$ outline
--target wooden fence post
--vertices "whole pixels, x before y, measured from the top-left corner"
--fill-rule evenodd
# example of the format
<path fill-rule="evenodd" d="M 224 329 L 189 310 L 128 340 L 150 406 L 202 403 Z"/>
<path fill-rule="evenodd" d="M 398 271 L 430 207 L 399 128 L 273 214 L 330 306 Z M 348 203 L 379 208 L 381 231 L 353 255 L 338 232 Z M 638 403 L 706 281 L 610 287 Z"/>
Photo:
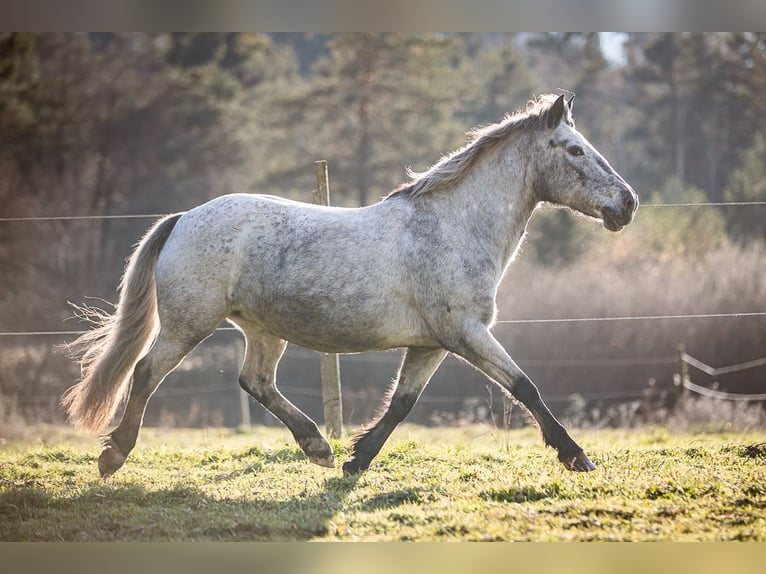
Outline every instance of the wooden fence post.
<path fill-rule="evenodd" d="M 339 438 L 342 433 L 342 410 L 339 359 L 338 354 L 321 353 L 321 379 L 323 403 L 326 430 L 330 438 Z M 326 160 L 315 161 L 315 168 L 317 188 L 314 192 L 314 204 L 330 206 L 328 169 Z"/>
<path fill-rule="evenodd" d="M 678 363 L 678 379 L 679 389 L 678 393 L 680 399 L 685 393 L 685 382 L 688 381 L 688 365 L 685 359 L 685 344 L 679 344 L 677 349 L 678 357 L 677 359 Z"/>
<path fill-rule="evenodd" d="M 241 387 L 239 390 L 240 403 L 241 423 L 243 427 L 247 428 L 251 427 L 250 404 L 249 406 L 250 396 Z M 244 340 L 237 340 L 235 344 L 236 369 L 241 369 L 244 362 L 245 348 L 245 344 Z"/>

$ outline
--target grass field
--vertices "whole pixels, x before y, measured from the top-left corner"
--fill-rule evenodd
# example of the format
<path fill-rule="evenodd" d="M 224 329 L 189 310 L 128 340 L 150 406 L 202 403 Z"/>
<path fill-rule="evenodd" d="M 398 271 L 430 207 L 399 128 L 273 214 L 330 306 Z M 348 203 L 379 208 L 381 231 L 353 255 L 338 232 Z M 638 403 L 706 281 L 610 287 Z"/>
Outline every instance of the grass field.
<path fill-rule="evenodd" d="M 244 431 L 143 429 L 138 446 L 123 468 L 106 483 L 98 477 L 96 461 L 99 451 L 97 440 L 59 427 L 34 430 L 28 439 L 4 441 L 0 451 L 0 541 L 125 541 L 254 540 L 258 541 L 313 540 L 526 540 L 537 541 L 592 540 L 650 541 L 657 540 L 766 540 L 766 448 L 762 434 L 671 434 L 663 429 L 574 431 L 574 435 L 600 468 L 584 475 L 565 471 L 552 450 L 543 448 L 537 429 L 502 431 L 482 426 L 428 429 L 405 425 L 396 431 L 366 474 L 344 479 L 340 469 L 325 469 L 309 464 L 285 430 L 260 428 Z M 344 460 L 349 440 L 335 441 L 336 459 Z"/>

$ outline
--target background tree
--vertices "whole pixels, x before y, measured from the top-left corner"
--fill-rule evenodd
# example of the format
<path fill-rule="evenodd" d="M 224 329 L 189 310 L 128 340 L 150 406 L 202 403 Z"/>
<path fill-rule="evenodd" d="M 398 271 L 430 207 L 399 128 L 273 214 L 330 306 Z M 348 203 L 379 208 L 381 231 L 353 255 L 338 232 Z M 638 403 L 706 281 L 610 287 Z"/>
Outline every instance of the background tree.
<path fill-rule="evenodd" d="M 698 187 L 713 201 L 720 201 L 730 173 L 741 160 L 743 150 L 748 148 L 758 130 L 764 128 L 764 104 L 758 96 L 766 81 L 766 70 L 763 39 L 760 35 L 723 33 L 719 34 L 684 33 L 643 35 L 633 41 L 627 79 L 632 87 L 632 103 L 638 111 L 638 119 L 628 137 L 643 142 L 645 157 L 643 170 L 637 170 L 636 178 L 649 188 L 658 187 L 667 176 Z"/>
<path fill-rule="evenodd" d="M 758 133 L 755 138 L 753 144 L 744 156 L 742 164 L 732 174 L 724 195 L 724 200 L 734 202 L 766 201 L 766 139 L 762 133 Z M 739 209 L 739 214 L 728 216 L 730 232 L 738 241 L 743 242 L 754 239 L 766 240 L 766 218 L 763 212 L 763 207 L 759 212 L 758 208 L 748 209 Z"/>
<path fill-rule="evenodd" d="M 464 121 L 466 127 L 474 125 L 484 125 L 500 121 L 504 116 L 523 108 L 525 104 L 539 90 L 523 54 L 518 45 L 518 35 L 514 33 L 503 33 L 495 37 L 491 36 L 482 43 L 475 35 L 460 36 L 460 41 L 463 45 L 464 55 L 460 58 L 464 101 L 458 114 Z"/>
<path fill-rule="evenodd" d="M 221 35 L 190 40 L 185 36 L 129 34 L 49 34 L 29 36 L 13 34 L 0 38 L 0 70 L 5 71 L 0 92 L 4 95 L 0 109 L 3 141 L 0 164 L 3 168 L 0 199 L 5 215 L 67 215 L 175 211 L 189 208 L 213 196 L 236 189 L 237 168 L 247 160 L 243 144 L 248 115 L 246 105 L 267 73 L 268 41 Z M 105 221 L 10 224 L 2 227 L 4 254 L 10 266 L 21 265 L 24 272 L 4 276 L 5 287 L 21 296 L 33 285 L 54 290 L 64 285 L 74 293 L 108 294 L 116 281 L 113 260 L 126 256 L 125 236 L 136 237 L 138 227 L 129 221 Z M 47 308 L 60 308 L 61 293 L 43 298 L 34 313 L 45 318 Z M 11 315 L 22 310 L 12 296 L 3 302 Z M 86 272 L 71 276 L 73 267 Z M 178 45 L 188 48 L 184 56 Z"/>
<path fill-rule="evenodd" d="M 275 94 L 275 106 L 280 110 L 273 122 L 292 128 L 282 135 L 298 145 L 304 166 L 316 158 L 327 159 L 331 167 L 334 194 L 339 202 L 355 205 L 365 205 L 380 198 L 404 179 L 402 160 L 409 161 L 418 169 L 436 160 L 433 149 L 442 150 L 460 129 L 454 119 L 454 105 L 461 100 L 456 67 L 451 59 L 455 41 L 442 35 L 360 34 L 337 34 L 328 43 L 328 56 L 315 63 L 308 81 L 288 95 Z M 311 170 L 304 167 L 293 183 L 311 190 Z M 279 175 L 293 176 L 288 170 Z"/>

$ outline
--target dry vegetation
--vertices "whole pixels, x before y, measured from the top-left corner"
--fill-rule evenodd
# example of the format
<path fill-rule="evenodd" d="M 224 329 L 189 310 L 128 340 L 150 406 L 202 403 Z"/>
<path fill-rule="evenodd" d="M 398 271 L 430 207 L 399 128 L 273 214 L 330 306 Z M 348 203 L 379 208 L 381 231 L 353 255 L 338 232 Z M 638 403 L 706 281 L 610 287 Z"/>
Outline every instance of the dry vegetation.
<path fill-rule="evenodd" d="M 502 286 L 499 305 L 501 320 L 551 318 L 684 315 L 763 311 L 766 289 L 762 271 L 766 266 L 766 249 L 761 241 L 738 246 L 721 233 L 722 219 L 715 211 L 697 209 L 697 214 L 684 212 L 682 208 L 643 208 L 634 223 L 619 235 L 609 235 L 589 222 L 577 218 L 570 239 L 577 247 L 576 259 L 547 266 L 538 266 L 541 246 L 539 234 L 545 230 L 546 218 L 559 217 L 555 212 L 545 211 L 530 224 L 530 239 Z M 598 369 L 598 359 L 673 357 L 679 344 L 684 344 L 688 353 L 715 367 L 748 361 L 764 356 L 766 322 L 763 316 L 680 320 L 676 319 L 582 323 L 499 325 L 496 330 L 513 356 L 546 359 L 568 358 L 594 359 L 591 369 L 541 369 L 539 380 L 551 385 L 549 392 L 580 392 L 621 388 L 644 389 L 651 378 L 661 387 L 670 387 L 676 365 L 631 365 L 619 370 Z M 736 392 L 759 392 L 764 372 L 763 368 L 720 378 L 721 388 Z M 714 381 L 692 369 L 692 379 L 708 387 Z"/>

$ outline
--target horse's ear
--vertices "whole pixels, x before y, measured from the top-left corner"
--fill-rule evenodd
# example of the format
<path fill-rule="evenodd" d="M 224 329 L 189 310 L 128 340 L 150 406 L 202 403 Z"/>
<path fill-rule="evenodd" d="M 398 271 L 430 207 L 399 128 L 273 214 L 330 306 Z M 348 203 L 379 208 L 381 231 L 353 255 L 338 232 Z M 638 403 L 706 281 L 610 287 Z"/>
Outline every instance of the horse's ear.
<path fill-rule="evenodd" d="M 567 108 L 569 109 L 570 113 L 573 111 L 573 103 L 575 98 L 575 94 L 571 94 L 571 96 L 567 101 L 566 99 Z"/>
<path fill-rule="evenodd" d="M 565 110 L 565 99 L 564 95 L 559 96 L 551 107 L 548 113 L 547 125 L 550 130 L 558 126 L 564 114 Z"/>

